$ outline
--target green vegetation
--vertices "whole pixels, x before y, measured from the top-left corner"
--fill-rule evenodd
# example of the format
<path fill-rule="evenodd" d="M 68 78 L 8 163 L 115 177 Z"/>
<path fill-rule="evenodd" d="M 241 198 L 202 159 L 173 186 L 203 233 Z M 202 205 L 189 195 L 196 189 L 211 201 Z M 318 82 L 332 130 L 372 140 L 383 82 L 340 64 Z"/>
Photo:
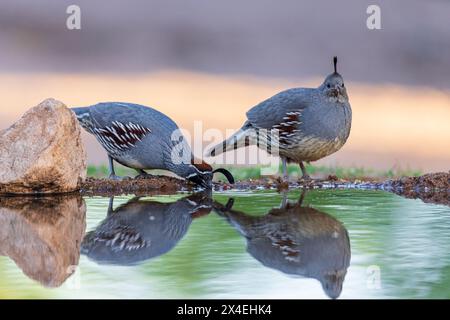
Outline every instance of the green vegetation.
<path fill-rule="evenodd" d="M 108 175 L 108 166 L 106 165 L 101 165 L 97 166 L 93 165 L 89 165 L 87 169 L 87 175 L 93 177 L 104 177 Z M 115 167 L 116 174 L 121 176 L 130 175 L 137 175 L 136 171 L 126 167 L 119 165 L 116 164 Z"/>
<path fill-rule="evenodd" d="M 339 178 L 346 179 L 382 178 L 390 179 L 405 176 L 419 176 L 422 174 L 419 170 L 415 170 L 408 168 L 394 168 L 387 170 L 377 170 L 369 168 L 357 167 L 345 167 L 335 166 L 335 167 L 319 165 L 307 165 L 306 167 L 309 174 L 318 177 L 326 177 L 329 175 L 335 175 Z M 261 170 L 262 166 L 225 166 L 234 176 L 236 180 L 256 179 L 261 178 Z M 89 164 L 87 172 L 88 176 L 97 177 L 104 177 L 108 175 L 108 167 L 105 165 L 96 166 Z M 137 175 L 135 170 L 119 165 L 115 165 L 116 173 L 121 176 L 133 176 Z M 292 177 L 300 176 L 300 170 L 298 165 L 293 164 L 288 166 L 289 175 Z M 156 174 L 164 172 L 160 170 L 152 171 Z M 281 165 L 279 171 L 281 174 Z"/>

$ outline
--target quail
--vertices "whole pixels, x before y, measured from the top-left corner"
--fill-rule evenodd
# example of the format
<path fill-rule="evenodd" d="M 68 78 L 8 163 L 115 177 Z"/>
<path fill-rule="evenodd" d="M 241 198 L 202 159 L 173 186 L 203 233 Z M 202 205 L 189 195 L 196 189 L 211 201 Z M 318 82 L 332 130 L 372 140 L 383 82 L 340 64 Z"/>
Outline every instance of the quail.
<path fill-rule="evenodd" d="M 84 129 L 95 136 L 108 154 L 110 178 L 115 179 L 120 179 L 114 172 L 114 161 L 138 171 L 139 176 L 147 176 L 145 169 L 159 169 L 168 170 L 205 188 L 211 188 L 213 173 L 222 172 L 232 184 L 234 179 L 227 170 L 223 169 L 212 170 L 211 166 L 205 162 L 196 160 L 188 144 L 180 132 L 175 122 L 162 113 L 152 108 L 132 103 L 108 102 L 85 107 L 71 108 Z"/>
<path fill-rule="evenodd" d="M 133 265 L 164 254 L 174 248 L 187 232 L 193 219 L 209 214 L 212 207 L 211 193 L 205 193 L 199 192 L 171 203 L 167 203 L 146 200 L 136 197 L 113 210 L 113 198 L 110 198 L 107 216 L 96 229 L 87 233 L 81 244 L 81 253 L 100 264 Z"/>
<path fill-rule="evenodd" d="M 216 202 L 213 205 L 214 210 L 229 221 L 247 241 L 247 252 L 267 267 L 275 269 L 287 274 L 302 276 L 319 280 L 325 293 L 331 298 L 336 298 L 340 295 L 347 270 L 349 266 L 351 254 L 348 232 L 340 222 L 331 216 L 314 208 L 302 206 L 303 194 L 297 203 L 289 203 L 284 197 L 282 207 L 270 210 L 265 216 L 256 216 L 243 213 L 232 209 L 232 200 L 224 206 Z"/>
<path fill-rule="evenodd" d="M 276 149 L 282 161 L 283 175 L 287 180 L 287 162 L 294 162 L 300 164 L 303 179 L 310 179 L 305 169 L 304 162 L 316 161 L 337 151 L 345 144 L 350 133 L 351 126 L 352 112 L 343 78 L 337 71 L 337 57 L 333 57 L 334 73 L 327 76 L 322 84 L 316 88 L 294 88 L 283 91 L 260 103 L 247 112 L 247 120 L 241 128 L 229 138 L 214 147 L 208 152 L 210 156 L 215 156 L 225 152 L 249 145 L 256 145 L 273 155 Z"/>

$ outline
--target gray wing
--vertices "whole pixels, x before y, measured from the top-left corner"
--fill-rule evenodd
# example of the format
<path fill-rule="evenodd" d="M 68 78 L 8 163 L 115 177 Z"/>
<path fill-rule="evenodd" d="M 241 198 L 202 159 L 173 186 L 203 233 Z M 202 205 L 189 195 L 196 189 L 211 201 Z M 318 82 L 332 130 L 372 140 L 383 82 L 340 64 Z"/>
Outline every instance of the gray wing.
<path fill-rule="evenodd" d="M 248 121 L 253 127 L 265 129 L 269 129 L 277 125 L 287 121 L 296 119 L 298 121 L 299 112 L 300 112 L 312 104 L 316 89 L 302 88 L 294 88 L 283 91 L 260 103 L 248 111 L 247 114 Z"/>
<path fill-rule="evenodd" d="M 98 126 L 103 127 L 110 126 L 115 121 L 119 121 L 122 123 L 126 123 L 130 122 L 150 129 L 153 131 L 162 128 L 173 131 L 178 128 L 175 122 L 162 113 L 150 107 L 137 104 L 117 102 L 110 102 L 106 103 L 101 103 L 94 105 L 89 108 L 91 118 L 95 121 Z"/>
<path fill-rule="evenodd" d="M 112 155 L 116 155 L 128 150 L 146 138 L 158 137 L 152 140 L 154 149 L 156 145 L 171 145 L 171 134 L 179 128 L 170 118 L 158 111 L 152 108 L 136 104 L 113 102 L 109 103 L 100 103 L 89 107 L 89 111 L 91 123 L 91 127 L 89 131 L 95 135 L 108 152 Z"/>

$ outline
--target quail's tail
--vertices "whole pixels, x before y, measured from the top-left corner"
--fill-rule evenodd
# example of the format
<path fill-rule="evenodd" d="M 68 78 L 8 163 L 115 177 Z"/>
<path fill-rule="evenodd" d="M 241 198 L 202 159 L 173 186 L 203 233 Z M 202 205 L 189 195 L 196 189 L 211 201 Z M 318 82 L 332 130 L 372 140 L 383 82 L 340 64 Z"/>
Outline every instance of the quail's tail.
<path fill-rule="evenodd" d="M 255 130 L 250 124 L 245 124 L 242 128 L 227 139 L 207 151 L 208 156 L 216 156 L 223 153 L 243 147 L 252 145 L 256 144 L 256 139 L 257 135 Z"/>

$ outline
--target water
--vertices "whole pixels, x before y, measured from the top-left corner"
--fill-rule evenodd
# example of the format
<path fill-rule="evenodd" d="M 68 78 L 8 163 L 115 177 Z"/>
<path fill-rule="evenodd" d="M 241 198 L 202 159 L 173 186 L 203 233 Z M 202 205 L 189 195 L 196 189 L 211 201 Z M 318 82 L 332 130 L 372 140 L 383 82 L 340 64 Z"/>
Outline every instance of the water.
<path fill-rule="evenodd" d="M 134 199 L 130 196 L 115 197 L 112 210 L 107 216 L 110 199 L 105 197 L 50 199 L 0 199 L 0 298 L 331 298 L 450 298 L 450 207 L 430 204 L 381 191 L 329 190 L 312 190 L 305 193 L 302 201 L 299 189 L 285 195 L 274 192 L 233 192 L 215 193 L 212 200 L 204 195 L 189 196 L 182 194 Z"/>

